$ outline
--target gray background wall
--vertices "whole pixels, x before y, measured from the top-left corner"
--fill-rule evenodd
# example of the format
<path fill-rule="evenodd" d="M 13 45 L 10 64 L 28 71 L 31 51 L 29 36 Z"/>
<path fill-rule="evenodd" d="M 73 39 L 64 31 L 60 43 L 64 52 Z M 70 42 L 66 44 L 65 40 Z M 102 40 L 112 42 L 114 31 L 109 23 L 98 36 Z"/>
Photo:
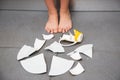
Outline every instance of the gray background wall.
<path fill-rule="evenodd" d="M 119 11 L 120 9 L 120 0 L 71 0 L 72 6 L 72 10 L 75 11 Z M 44 3 L 44 0 L 0 0 L 0 9 L 5 9 L 12 10 L 10 9 L 15 10 L 47 10 L 47 9 Z"/>

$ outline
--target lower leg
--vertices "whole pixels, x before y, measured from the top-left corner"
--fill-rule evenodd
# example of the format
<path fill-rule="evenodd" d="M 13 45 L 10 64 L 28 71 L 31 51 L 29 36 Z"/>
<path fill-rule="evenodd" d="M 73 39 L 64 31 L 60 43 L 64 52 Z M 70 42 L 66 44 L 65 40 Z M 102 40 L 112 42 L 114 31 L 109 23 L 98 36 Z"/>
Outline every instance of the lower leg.
<path fill-rule="evenodd" d="M 45 27 L 46 31 L 50 33 L 56 33 L 58 29 L 58 16 L 57 11 L 55 5 L 54 0 L 45 0 L 46 6 L 47 4 L 48 12 L 48 20 Z"/>
<path fill-rule="evenodd" d="M 66 32 L 72 28 L 72 23 L 69 9 L 69 1 L 71 0 L 59 0 L 61 1 L 60 4 L 61 2 L 60 7 L 60 19 L 59 28 L 59 32 L 64 32 L 62 33 Z"/>

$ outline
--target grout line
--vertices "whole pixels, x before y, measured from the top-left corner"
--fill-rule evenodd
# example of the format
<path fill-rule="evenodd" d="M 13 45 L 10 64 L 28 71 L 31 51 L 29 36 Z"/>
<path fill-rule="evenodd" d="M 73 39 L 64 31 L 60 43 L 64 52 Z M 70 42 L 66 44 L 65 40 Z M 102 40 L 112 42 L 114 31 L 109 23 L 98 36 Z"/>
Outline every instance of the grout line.
<path fill-rule="evenodd" d="M 5 47 L 7 46 L 4 47 L 0 46 L 0 48 L 14 48 L 19 49 L 21 47 Z"/>
<path fill-rule="evenodd" d="M 41 12 L 47 12 L 47 10 L 29 10 L 17 9 L 0 9 L 0 11 L 28 11 Z"/>
<path fill-rule="evenodd" d="M 94 11 L 96 10 L 92 10 L 90 11 L 70 11 L 73 12 L 120 12 L 120 11 L 112 10 L 102 10 Z"/>
<path fill-rule="evenodd" d="M 70 10 L 72 12 L 120 12 L 120 10 L 74 10 L 76 11 Z M 47 12 L 47 10 L 30 10 L 18 9 L 0 9 L 0 11 L 27 11 L 40 12 Z"/>

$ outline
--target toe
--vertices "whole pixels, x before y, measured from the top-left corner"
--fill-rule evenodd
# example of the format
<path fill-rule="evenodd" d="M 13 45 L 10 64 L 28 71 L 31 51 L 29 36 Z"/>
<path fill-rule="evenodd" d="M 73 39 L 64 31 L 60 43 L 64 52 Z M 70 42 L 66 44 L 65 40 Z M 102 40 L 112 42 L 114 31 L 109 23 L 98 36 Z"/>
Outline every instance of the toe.
<path fill-rule="evenodd" d="M 58 30 L 60 31 L 58 32 L 62 32 L 62 28 L 60 26 Z"/>
<path fill-rule="evenodd" d="M 48 28 L 47 32 L 50 33 L 51 31 L 51 30 L 48 26 L 47 30 Z"/>
<path fill-rule="evenodd" d="M 70 25 L 68 25 L 67 30 L 68 32 L 72 27 Z"/>
<path fill-rule="evenodd" d="M 49 34 L 49 28 L 47 27 L 45 27 L 45 29 Z"/>
<path fill-rule="evenodd" d="M 50 31 L 51 35 L 53 32 L 52 28 Z"/>
<path fill-rule="evenodd" d="M 65 29 L 62 29 L 62 33 L 65 33 Z"/>
<path fill-rule="evenodd" d="M 67 26 L 65 30 L 67 33 L 69 31 L 69 27 Z"/>
<path fill-rule="evenodd" d="M 57 29 L 54 29 L 54 33 L 57 33 Z"/>

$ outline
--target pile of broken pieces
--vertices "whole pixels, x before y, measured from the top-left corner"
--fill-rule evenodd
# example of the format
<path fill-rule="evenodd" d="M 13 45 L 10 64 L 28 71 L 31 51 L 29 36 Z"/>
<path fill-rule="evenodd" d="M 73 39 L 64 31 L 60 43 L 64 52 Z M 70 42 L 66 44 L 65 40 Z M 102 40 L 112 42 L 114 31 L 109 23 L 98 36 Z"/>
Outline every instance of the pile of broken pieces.
<path fill-rule="evenodd" d="M 81 53 L 91 58 L 92 58 L 92 52 L 93 44 L 87 44 L 80 46 L 71 52 L 66 55 L 69 56 L 74 60 L 63 59 L 65 58 L 59 57 L 55 55 L 52 58 L 51 65 L 48 76 L 55 76 L 63 74 L 67 72 L 68 71 L 73 75 L 78 75 L 85 71 L 81 64 L 78 61 L 82 59 L 81 55 L 80 57 L 80 53 Z M 53 33 L 48 35 L 42 34 L 44 40 L 41 40 L 36 38 L 35 42 L 34 43 L 34 47 L 33 47 L 26 45 L 23 46 L 18 53 L 17 58 L 17 59 L 25 70 L 30 73 L 36 74 L 40 74 L 48 72 L 47 71 L 47 65 L 45 61 L 44 53 L 41 53 L 32 57 L 30 57 L 30 55 L 37 51 L 39 51 L 45 43 L 46 42 L 54 37 Z M 56 41 L 54 42 L 50 45 L 45 48 L 45 50 L 49 50 L 55 53 L 63 53 L 65 52 L 64 47 L 65 46 L 71 46 L 77 44 L 75 43 L 80 43 L 83 39 L 83 33 L 77 30 L 74 30 L 74 36 L 70 31 L 69 34 L 63 34 L 63 35 L 58 42 Z M 73 42 L 70 44 L 65 45 L 60 42 L 64 41 Z M 77 64 L 74 68 L 73 65 L 76 61 L 77 63 Z"/>

